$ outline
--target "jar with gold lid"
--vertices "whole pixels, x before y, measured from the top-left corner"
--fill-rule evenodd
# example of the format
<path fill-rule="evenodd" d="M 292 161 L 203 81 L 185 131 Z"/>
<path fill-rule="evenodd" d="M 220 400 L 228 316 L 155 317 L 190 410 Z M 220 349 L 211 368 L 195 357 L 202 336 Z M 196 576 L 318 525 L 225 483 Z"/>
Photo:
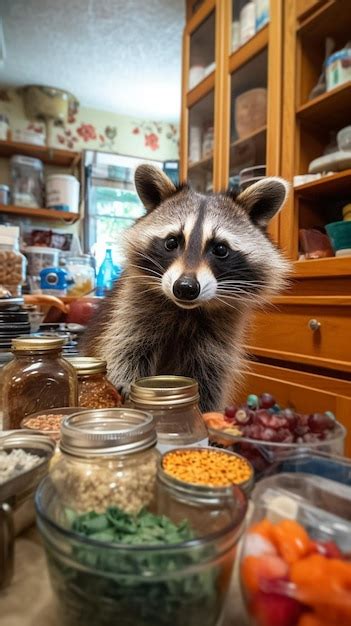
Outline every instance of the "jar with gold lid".
<path fill-rule="evenodd" d="M 132 383 L 129 397 L 131 405 L 136 409 L 149 411 L 155 417 L 158 440 L 158 449 L 163 453 L 174 448 L 191 445 L 196 446 L 208 446 L 208 432 L 199 408 L 199 398 L 198 383 L 192 378 L 177 376 L 162 375 L 150 377 L 141 378 Z"/>
<path fill-rule="evenodd" d="M 49 336 L 29 336 L 12 339 L 12 351 L 14 355 L 14 359 L 2 368 L 3 422 L 3 429 L 15 429 L 20 428 L 21 421 L 25 417 L 39 411 L 58 407 L 77 406 L 78 397 L 77 376 L 74 368 L 62 356 L 62 349 L 65 342 L 64 338 Z"/>
<path fill-rule="evenodd" d="M 78 406 L 95 409 L 109 408 L 113 408 L 121 406 L 121 397 L 113 385 L 107 378 L 107 365 L 106 361 L 89 357 L 71 357 L 68 361 L 74 368 L 76 372 L 78 380 Z"/>

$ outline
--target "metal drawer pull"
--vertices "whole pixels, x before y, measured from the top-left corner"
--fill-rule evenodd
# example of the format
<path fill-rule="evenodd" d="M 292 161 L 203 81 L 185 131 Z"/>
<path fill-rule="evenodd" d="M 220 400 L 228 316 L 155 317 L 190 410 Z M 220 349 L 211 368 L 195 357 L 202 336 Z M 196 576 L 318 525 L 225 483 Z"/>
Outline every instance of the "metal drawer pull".
<path fill-rule="evenodd" d="M 311 331 L 315 332 L 319 330 L 321 326 L 321 324 L 318 320 L 314 319 L 310 319 L 308 323 L 308 326 Z"/>

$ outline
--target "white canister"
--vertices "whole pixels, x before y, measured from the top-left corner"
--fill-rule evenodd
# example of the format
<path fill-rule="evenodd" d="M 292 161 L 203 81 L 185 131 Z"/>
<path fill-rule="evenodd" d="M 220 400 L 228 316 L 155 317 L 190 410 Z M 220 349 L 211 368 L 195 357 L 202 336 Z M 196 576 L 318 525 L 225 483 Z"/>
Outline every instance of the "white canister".
<path fill-rule="evenodd" d="M 240 23 L 238 20 L 232 22 L 232 52 L 236 50 L 240 47 Z"/>
<path fill-rule="evenodd" d="M 255 0 L 256 15 L 255 17 L 256 27 L 256 31 L 257 31 L 264 27 L 269 21 L 269 0 Z"/>
<path fill-rule="evenodd" d="M 351 80 L 351 48 L 344 48 L 344 49 L 337 51 L 327 58 L 326 63 L 326 77 L 327 91 L 328 91 L 342 84 Z"/>
<path fill-rule="evenodd" d="M 77 213 L 79 209 L 79 195 L 80 183 L 73 175 L 54 174 L 47 177 L 46 182 L 46 203 L 49 209 L 50 208 L 62 211 Z"/>
<path fill-rule="evenodd" d="M 242 45 L 252 37 L 254 36 L 255 32 L 255 24 L 256 20 L 255 11 L 255 1 L 248 1 L 241 10 L 240 15 L 240 44 Z"/>
<path fill-rule="evenodd" d="M 189 89 L 191 89 L 195 87 L 205 76 L 205 69 L 204 65 L 195 65 L 189 68 Z"/>

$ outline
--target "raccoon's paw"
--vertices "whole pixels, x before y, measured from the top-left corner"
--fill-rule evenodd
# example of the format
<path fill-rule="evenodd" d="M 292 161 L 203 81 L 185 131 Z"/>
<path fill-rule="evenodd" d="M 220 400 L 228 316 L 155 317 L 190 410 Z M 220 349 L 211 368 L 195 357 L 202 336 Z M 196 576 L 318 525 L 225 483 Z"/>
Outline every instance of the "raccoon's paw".
<path fill-rule="evenodd" d="M 122 402 L 123 404 L 127 402 L 129 398 L 130 391 L 131 385 L 130 383 L 122 383 L 116 386 L 118 392 L 121 396 Z"/>

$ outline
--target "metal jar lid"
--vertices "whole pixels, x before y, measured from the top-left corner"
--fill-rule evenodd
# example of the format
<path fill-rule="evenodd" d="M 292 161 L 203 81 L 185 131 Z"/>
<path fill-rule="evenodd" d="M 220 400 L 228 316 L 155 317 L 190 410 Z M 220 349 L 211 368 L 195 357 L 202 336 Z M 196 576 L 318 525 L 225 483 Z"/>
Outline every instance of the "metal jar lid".
<path fill-rule="evenodd" d="M 71 358 L 65 357 L 68 362 L 73 366 L 78 376 L 80 376 L 101 373 L 106 373 L 107 369 L 107 362 L 104 360 L 97 359 L 90 357 L 73 357 Z"/>
<path fill-rule="evenodd" d="M 49 336 L 30 336 L 26 337 L 19 337 L 12 340 L 12 348 L 15 352 L 17 350 L 28 351 L 45 351 L 54 350 L 58 349 L 63 348 L 66 342 L 65 338 Z"/>
<path fill-rule="evenodd" d="M 141 378 L 132 383 L 130 393 L 130 401 L 139 407 L 153 407 L 183 405 L 198 402 L 199 398 L 198 384 L 194 379 L 186 377 L 161 375 L 157 376 Z"/>
<path fill-rule="evenodd" d="M 154 419 L 152 415 L 145 412 L 127 408 L 108 409 L 88 410 L 64 417 L 61 427 L 60 448 L 62 452 L 75 456 L 86 457 L 129 454 L 145 450 L 156 445 L 157 437 Z"/>

